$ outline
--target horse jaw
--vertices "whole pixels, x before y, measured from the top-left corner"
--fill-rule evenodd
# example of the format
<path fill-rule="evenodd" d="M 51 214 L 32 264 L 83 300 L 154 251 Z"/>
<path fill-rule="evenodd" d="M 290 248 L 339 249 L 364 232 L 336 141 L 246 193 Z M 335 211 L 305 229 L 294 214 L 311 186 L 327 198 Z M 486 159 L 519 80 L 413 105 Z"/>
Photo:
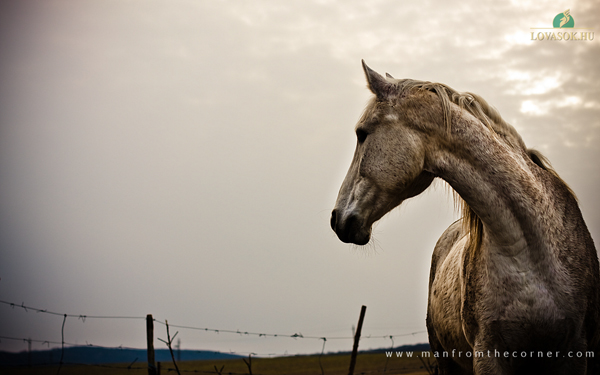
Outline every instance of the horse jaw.
<path fill-rule="evenodd" d="M 422 171 L 423 172 L 402 191 L 394 192 L 385 192 L 362 179 L 358 178 L 349 173 L 340 190 L 331 218 L 331 227 L 342 242 L 360 245 L 365 245 L 370 241 L 373 224 L 404 201 L 421 193 L 429 187 L 435 177 L 430 172 Z"/>

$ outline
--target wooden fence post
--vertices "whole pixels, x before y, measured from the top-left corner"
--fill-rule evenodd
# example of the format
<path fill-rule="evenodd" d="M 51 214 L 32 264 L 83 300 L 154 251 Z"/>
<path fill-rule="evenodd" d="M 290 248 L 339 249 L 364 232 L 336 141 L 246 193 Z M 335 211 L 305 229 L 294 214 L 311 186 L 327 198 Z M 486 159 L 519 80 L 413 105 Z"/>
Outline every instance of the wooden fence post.
<path fill-rule="evenodd" d="M 355 366 L 358 348 L 363 322 L 366 310 L 366 306 L 364 304 L 361 309 L 360 315 L 354 339 L 354 343 L 352 352 L 351 356 L 351 360 L 349 370 L 349 375 L 353 375 Z"/>
<path fill-rule="evenodd" d="M 153 341 L 153 333 L 154 329 L 153 318 L 151 314 L 148 314 L 146 318 L 147 343 L 147 348 L 148 370 L 148 375 L 157 375 L 157 368 L 155 362 L 155 355 Z"/>

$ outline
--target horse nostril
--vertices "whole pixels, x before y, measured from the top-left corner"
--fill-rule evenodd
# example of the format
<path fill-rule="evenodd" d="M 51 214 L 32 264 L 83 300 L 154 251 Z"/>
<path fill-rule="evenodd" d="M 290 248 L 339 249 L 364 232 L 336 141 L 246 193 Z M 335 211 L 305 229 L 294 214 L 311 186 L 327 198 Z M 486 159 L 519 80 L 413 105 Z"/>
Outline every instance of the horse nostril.
<path fill-rule="evenodd" d="M 335 208 L 332 212 L 330 223 L 332 229 L 335 231 L 336 227 L 337 219 L 337 214 Z"/>

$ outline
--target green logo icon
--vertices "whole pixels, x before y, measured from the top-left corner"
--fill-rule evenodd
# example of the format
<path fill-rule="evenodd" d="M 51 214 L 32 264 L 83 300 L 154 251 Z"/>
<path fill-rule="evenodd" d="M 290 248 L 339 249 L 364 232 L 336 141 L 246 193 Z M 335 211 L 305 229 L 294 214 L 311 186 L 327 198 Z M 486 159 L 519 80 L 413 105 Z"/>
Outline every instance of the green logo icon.
<path fill-rule="evenodd" d="M 553 27 L 556 28 L 573 28 L 574 26 L 574 20 L 572 16 L 570 14 L 570 9 L 556 15 L 553 21 Z"/>

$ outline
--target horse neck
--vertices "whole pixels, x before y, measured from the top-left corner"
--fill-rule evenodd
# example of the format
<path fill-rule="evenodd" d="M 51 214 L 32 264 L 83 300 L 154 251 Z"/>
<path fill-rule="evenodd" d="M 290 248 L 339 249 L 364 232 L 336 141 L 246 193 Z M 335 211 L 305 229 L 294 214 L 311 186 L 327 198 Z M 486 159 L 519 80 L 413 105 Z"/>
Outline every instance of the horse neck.
<path fill-rule="evenodd" d="M 513 255 L 521 252 L 526 248 L 537 247 L 543 249 L 547 247 L 539 241 L 545 241 L 547 235 L 540 231 L 547 231 L 547 224 L 555 221 L 561 214 L 554 201 L 552 187 L 541 179 L 541 170 L 530 161 L 526 151 L 510 145 L 471 116 L 465 116 L 453 123 L 452 136 L 441 142 L 438 150 L 430 160 L 432 172 L 449 183 L 482 221 L 485 241 L 507 255 Z"/>

